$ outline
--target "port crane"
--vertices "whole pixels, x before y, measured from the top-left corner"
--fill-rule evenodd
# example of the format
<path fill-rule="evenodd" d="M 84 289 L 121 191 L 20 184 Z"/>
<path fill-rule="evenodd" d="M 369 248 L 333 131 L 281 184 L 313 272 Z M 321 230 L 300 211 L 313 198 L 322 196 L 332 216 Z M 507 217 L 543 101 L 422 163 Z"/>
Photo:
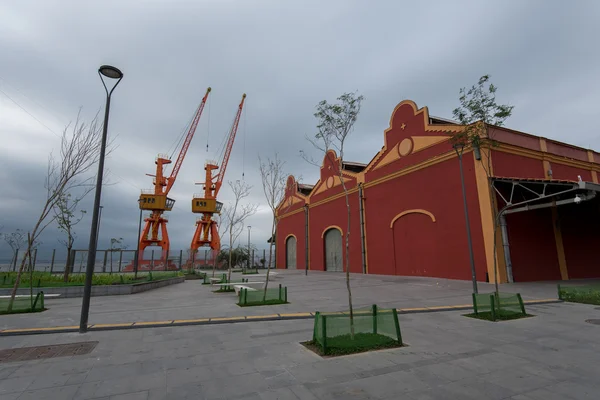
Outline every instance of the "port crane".
<path fill-rule="evenodd" d="M 218 254 L 221 247 L 220 239 L 217 227 L 217 222 L 212 219 L 213 215 L 221 213 L 223 203 L 217 201 L 217 196 L 222 185 L 230 156 L 236 135 L 246 96 L 244 93 L 242 98 L 229 133 L 228 139 L 225 147 L 220 165 L 215 161 L 207 161 L 205 164 L 205 180 L 203 184 L 204 193 L 194 195 L 192 201 L 192 212 L 203 214 L 196 222 L 196 229 L 191 244 L 191 261 L 193 264 L 195 255 L 199 247 L 207 245 L 213 250 L 213 254 Z M 217 170 L 220 170 L 215 174 L 212 173 Z"/>
<path fill-rule="evenodd" d="M 164 173 L 164 166 L 172 162 L 169 156 L 160 153 L 155 160 L 156 170 L 156 175 L 145 174 L 153 178 L 154 189 L 143 190 L 138 200 L 140 209 L 152 211 L 150 216 L 144 220 L 145 224 L 140 238 L 138 260 L 138 270 L 153 269 L 173 269 L 168 264 L 168 256 L 170 245 L 167 227 L 168 220 L 162 216 L 164 212 L 172 210 L 175 200 L 167 196 L 175 182 L 195 132 L 211 89 L 209 86 L 192 119 L 178 156 L 170 175 L 166 177 Z M 161 258 L 155 266 L 150 267 L 150 261 L 143 259 L 144 249 L 149 246 L 160 246 L 162 250 Z"/>

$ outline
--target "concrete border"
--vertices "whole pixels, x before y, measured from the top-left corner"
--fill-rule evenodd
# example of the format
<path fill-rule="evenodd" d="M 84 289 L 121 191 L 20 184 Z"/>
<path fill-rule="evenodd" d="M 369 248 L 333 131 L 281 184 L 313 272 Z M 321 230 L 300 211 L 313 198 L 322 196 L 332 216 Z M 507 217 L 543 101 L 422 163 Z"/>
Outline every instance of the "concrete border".
<path fill-rule="evenodd" d="M 300 312 L 296 313 L 284 313 L 254 316 L 219 317 L 178 320 L 135 322 L 108 324 L 92 324 L 88 325 L 88 332 L 101 331 L 165 327 L 174 326 L 207 325 L 249 322 L 256 322 L 286 320 L 309 319 L 314 317 L 314 312 Z M 68 333 L 78 332 L 80 326 L 59 326 L 55 327 L 26 328 L 0 330 L 0 337 L 5 336 L 34 335 L 39 334 Z M 441 306 L 397 309 L 398 314 L 425 313 L 442 312 L 464 310 L 472 309 L 472 304 L 467 305 Z M 563 300 L 551 299 L 543 299 L 541 300 L 535 300 L 523 301 L 527 305 L 563 303 Z"/>
<path fill-rule="evenodd" d="M 185 282 L 185 277 L 182 276 L 146 282 L 142 282 L 131 284 L 107 285 L 100 285 L 92 286 L 91 296 L 130 295 L 170 285 Z M 37 295 L 38 292 L 42 291 L 46 294 L 61 294 L 60 298 L 66 298 L 83 297 L 84 286 L 66 286 L 64 287 L 47 287 L 33 288 L 33 294 Z M 18 295 L 30 295 L 29 288 L 20 288 L 16 291 Z M 0 295 L 10 295 L 12 290 L 8 288 L 0 289 Z"/>

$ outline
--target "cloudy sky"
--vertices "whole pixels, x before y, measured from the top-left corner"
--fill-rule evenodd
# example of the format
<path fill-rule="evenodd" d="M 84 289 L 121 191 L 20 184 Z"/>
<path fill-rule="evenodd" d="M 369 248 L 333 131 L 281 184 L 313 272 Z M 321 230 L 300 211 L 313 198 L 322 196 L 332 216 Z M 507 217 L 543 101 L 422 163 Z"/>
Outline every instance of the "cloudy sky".
<path fill-rule="evenodd" d="M 600 150 L 600 136 L 596 122 L 600 101 L 600 56 L 598 49 L 600 2 L 547 0 L 469 1 L 362 1 L 342 0 L 314 1 L 171 0 L 133 1 L 20 0 L 0 2 L 0 177 L 1 181 L 0 222 L 4 232 L 31 229 L 43 199 L 43 184 L 48 153 L 59 145 L 58 135 L 82 107 L 82 116 L 88 120 L 104 108 L 105 94 L 96 70 L 103 64 L 116 65 L 125 75 L 113 96 L 109 133 L 117 147 L 105 163 L 114 184 L 104 188 L 99 248 L 107 248 L 111 237 L 123 237 L 130 248 L 135 248 L 138 218 L 137 198 L 141 189 L 150 188 L 156 154 L 169 152 L 209 86 L 214 88 L 171 196 L 178 201 L 168 218 L 173 250 L 188 247 L 196 225 L 189 207 L 192 194 L 200 190 L 194 183 L 202 180 L 204 160 L 214 158 L 244 92 L 249 96 L 227 172 L 226 180 L 244 179 L 254 186 L 250 201 L 261 205 L 258 213 L 246 222 L 252 227 L 252 241 L 261 249 L 270 233 L 270 220 L 260 183 L 257 155 L 271 156 L 277 151 L 287 162 L 286 171 L 302 176 L 305 183 L 315 183 L 319 170 L 299 158 L 299 149 L 311 150 L 303 136 L 315 133 L 314 105 L 322 99 L 333 100 L 343 92 L 358 90 L 366 100 L 347 149 L 347 160 L 368 162 L 380 148 L 393 106 L 407 98 L 429 108 L 432 115 L 449 118 L 457 102 L 459 87 L 473 85 L 482 74 L 489 74 L 499 88 L 498 100 L 516 106 L 507 127 Z M 77 227 L 79 248 L 87 247 L 91 215 L 91 211 Z M 44 250 L 59 247 L 56 228 L 52 225 L 41 238 Z M 230 191 L 224 186 L 220 201 L 231 201 Z M 82 208 L 91 210 L 93 196 L 89 196 Z M 1 243 L 0 259 L 9 248 Z"/>

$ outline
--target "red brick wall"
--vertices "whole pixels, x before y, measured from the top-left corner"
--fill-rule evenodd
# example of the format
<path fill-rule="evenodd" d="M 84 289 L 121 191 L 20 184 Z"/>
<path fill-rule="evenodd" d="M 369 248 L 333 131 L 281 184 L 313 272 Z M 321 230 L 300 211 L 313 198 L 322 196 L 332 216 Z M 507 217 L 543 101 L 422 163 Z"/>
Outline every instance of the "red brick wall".
<path fill-rule="evenodd" d="M 493 172 L 496 177 L 519 178 L 527 178 L 544 179 L 545 177 L 543 162 L 540 160 L 529 158 L 499 151 L 493 151 L 492 154 Z"/>
<path fill-rule="evenodd" d="M 365 201 L 369 274 L 398 274 L 435 276 L 460 279 L 467 279 L 471 278 L 458 160 L 454 158 L 449 160 L 398 178 L 365 189 Z M 469 153 L 464 159 L 465 177 L 477 276 L 479 281 L 486 281 L 486 269 L 481 222 L 472 155 Z M 395 221 L 393 231 L 390 224 L 395 216 L 404 211 L 413 209 L 424 209 L 434 214 L 437 222 L 432 222 L 429 216 L 416 214 L 406 215 Z"/>

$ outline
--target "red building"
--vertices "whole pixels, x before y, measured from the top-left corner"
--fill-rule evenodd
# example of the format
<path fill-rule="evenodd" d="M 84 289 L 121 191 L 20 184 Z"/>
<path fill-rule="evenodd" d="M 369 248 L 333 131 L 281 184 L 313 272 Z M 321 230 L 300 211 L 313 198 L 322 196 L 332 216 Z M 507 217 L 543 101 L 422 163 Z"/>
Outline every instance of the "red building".
<path fill-rule="evenodd" d="M 476 276 L 479 281 L 495 281 L 494 267 L 496 259 L 498 282 L 566 279 L 600 277 L 598 258 L 595 254 L 595 244 L 600 243 L 600 201 L 595 195 L 600 188 L 597 175 L 600 170 L 600 153 L 504 128 L 485 126 L 486 135 L 496 141 L 494 146 L 479 150 L 464 148 L 462 160 Z M 343 162 L 342 176 L 350 198 L 350 271 L 357 273 L 423 276 L 471 280 L 471 271 L 458 155 L 449 140 L 450 136 L 463 130 L 464 126 L 430 116 L 426 107 L 419 109 L 413 101 L 402 101 L 392 112 L 389 128 L 385 130 L 383 147 L 368 164 Z M 298 184 L 292 175 L 288 178 L 285 198 L 278 208 L 279 221 L 277 229 L 277 268 L 343 271 L 345 267 L 344 240 L 348 225 L 347 210 L 335 152 L 331 151 L 324 157 L 319 180 L 314 186 Z"/>

